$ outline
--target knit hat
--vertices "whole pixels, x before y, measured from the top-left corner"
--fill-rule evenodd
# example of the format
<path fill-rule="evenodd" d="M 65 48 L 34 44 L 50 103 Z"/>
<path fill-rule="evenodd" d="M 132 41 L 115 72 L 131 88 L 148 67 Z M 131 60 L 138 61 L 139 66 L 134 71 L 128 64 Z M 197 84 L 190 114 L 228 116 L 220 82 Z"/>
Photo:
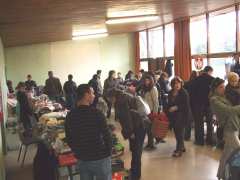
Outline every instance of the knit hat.
<path fill-rule="evenodd" d="M 217 77 L 217 78 L 214 79 L 211 85 L 211 91 L 214 92 L 218 86 L 225 82 L 223 79 Z"/>

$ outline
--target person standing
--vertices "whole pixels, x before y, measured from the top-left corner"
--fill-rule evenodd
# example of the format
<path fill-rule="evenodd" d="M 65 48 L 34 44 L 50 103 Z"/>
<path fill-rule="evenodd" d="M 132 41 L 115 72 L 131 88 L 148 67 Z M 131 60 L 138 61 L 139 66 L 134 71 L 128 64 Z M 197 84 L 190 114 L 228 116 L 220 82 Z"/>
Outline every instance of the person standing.
<path fill-rule="evenodd" d="M 117 74 L 117 78 L 116 79 L 118 84 L 123 84 L 124 82 L 124 81 L 121 75 L 121 72 L 118 72 Z"/>
<path fill-rule="evenodd" d="M 173 154 L 173 157 L 178 157 L 182 156 L 182 153 L 186 151 L 184 144 L 184 130 L 188 122 L 192 115 L 191 114 L 189 98 L 189 96 L 187 92 L 183 87 L 183 81 L 178 77 L 174 77 L 176 78 L 172 79 L 171 84 L 172 89 L 169 93 L 168 102 L 168 116 L 172 125 L 174 132 L 176 140 L 176 149 Z"/>
<path fill-rule="evenodd" d="M 226 87 L 225 94 L 226 94 L 226 98 L 235 106 L 236 105 L 240 105 L 240 90 L 239 75 L 237 73 L 231 72 L 230 72 L 228 76 L 228 83 Z"/>
<path fill-rule="evenodd" d="M 192 84 L 194 80 L 198 77 L 198 72 L 196 71 L 192 71 L 189 81 L 188 81 L 184 83 L 184 87 L 187 91 L 189 95 L 190 103 L 191 112 L 193 112 L 193 108 L 194 104 L 193 98 L 192 96 L 193 92 L 191 84 Z M 184 137 L 186 141 L 188 141 L 192 138 L 191 137 L 192 124 L 194 120 L 193 121 L 193 116 L 188 123 L 185 129 L 185 137 Z"/>
<path fill-rule="evenodd" d="M 152 114 L 154 114 L 158 113 L 159 108 L 159 104 L 158 95 L 159 97 L 158 91 L 155 85 L 153 77 L 149 75 L 148 75 L 144 77 L 144 83 L 142 89 L 140 93 L 143 99 L 149 106 Z M 152 123 L 149 123 L 149 127 L 147 129 L 148 143 L 146 147 L 146 149 L 147 149 L 151 150 L 155 148 L 154 145 L 154 138 L 151 130 L 152 128 Z"/>
<path fill-rule="evenodd" d="M 108 105 L 107 119 L 108 118 L 110 118 L 111 114 L 112 103 L 111 102 L 109 99 L 109 94 L 111 91 L 112 90 L 118 86 L 116 79 L 116 72 L 114 70 L 110 70 L 112 71 L 109 71 L 108 78 L 104 81 L 104 85 L 103 96 Z"/>
<path fill-rule="evenodd" d="M 71 110 L 68 114 L 66 118 L 65 129 L 67 142 L 70 147 L 78 160 L 78 165 L 80 173 L 80 180 L 94 180 L 95 177 L 98 180 L 112 180 L 111 160 L 112 140 L 110 131 L 107 125 L 105 117 L 100 111 L 93 107 L 91 107 L 95 97 L 93 88 L 87 84 L 81 84 L 77 89 L 77 107 Z"/>
<path fill-rule="evenodd" d="M 212 77 L 213 69 L 211 66 L 206 66 L 203 71 L 203 73 L 194 80 L 191 85 L 192 90 L 192 94 L 191 97 L 193 102 L 193 109 L 192 109 L 194 117 L 195 123 L 195 144 L 198 145 L 204 145 L 205 141 L 204 140 L 204 118 L 206 119 L 207 125 L 207 135 L 206 142 L 208 145 L 212 145 L 213 124 L 212 119 L 212 114 L 210 109 L 209 100 L 209 95 L 211 83 L 213 82 L 214 78 Z"/>
<path fill-rule="evenodd" d="M 33 110 L 29 102 L 28 95 L 27 97 L 26 91 L 26 87 L 24 82 L 19 82 L 16 88 L 17 89 L 17 93 L 16 94 L 19 107 L 19 121 L 22 123 L 25 130 L 25 131 L 29 131 L 32 127 L 32 122 L 31 122 L 34 117 L 34 115 Z"/>
<path fill-rule="evenodd" d="M 217 117 L 217 121 L 220 127 L 223 128 L 225 145 L 224 143 L 224 149 L 223 153 L 221 157 L 218 171 L 217 176 L 220 179 L 224 179 L 225 171 L 225 167 L 226 163 L 233 151 L 240 147 L 239 133 L 240 125 L 240 107 L 239 105 L 235 106 L 232 106 L 231 102 L 226 99 L 225 94 L 225 89 L 224 80 L 219 78 L 216 78 L 212 83 L 210 97 L 210 104 L 213 112 Z"/>
<path fill-rule="evenodd" d="M 101 80 L 101 76 L 102 70 L 97 70 L 97 78 L 98 76 L 97 81 L 99 94 L 101 94 L 102 96 L 103 92 L 103 89 Z"/>
<path fill-rule="evenodd" d="M 32 76 L 30 75 L 31 74 L 27 75 L 27 81 L 25 81 L 26 89 L 28 91 L 30 91 L 37 87 L 37 86 L 36 82 L 32 80 Z"/>
<path fill-rule="evenodd" d="M 69 74 L 68 77 L 68 81 L 65 82 L 64 85 L 63 89 L 65 94 L 66 101 L 66 105 L 68 109 L 72 109 L 75 106 L 76 94 L 77 85 L 76 84 L 73 80 L 73 75 Z"/>
<path fill-rule="evenodd" d="M 161 100 L 161 104 L 163 108 L 163 110 L 166 110 L 168 102 L 168 94 L 170 90 L 169 84 L 169 80 L 168 75 L 166 72 L 163 72 L 160 76 L 159 80 L 157 82 L 159 86 L 158 85 L 159 89 L 158 90 L 160 95 L 161 95 L 159 99 Z"/>
<path fill-rule="evenodd" d="M 61 100 L 61 98 L 63 94 L 62 86 L 60 80 L 58 78 L 54 77 L 53 73 L 54 72 L 50 71 L 48 73 L 49 78 L 45 81 L 45 85 L 44 92 L 48 95 L 51 100 L 56 100 L 54 101 L 60 102 Z"/>
<path fill-rule="evenodd" d="M 129 143 L 129 146 L 132 153 L 131 165 L 130 174 L 130 179 L 133 180 L 139 180 L 141 177 L 141 160 L 144 140 L 145 134 L 145 125 L 144 121 L 147 119 L 148 120 L 147 114 L 141 113 L 140 112 L 138 108 L 138 99 L 135 92 L 129 93 L 124 92 L 119 90 L 114 90 L 111 96 L 112 98 L 112 102 L 115 103 L 116 113 L 116 117 L 119 121 L 121 125 L 122 129 L 122 134 L 124 138 L 124 139 L 128 139 Z"/>
<path fill-rule="evenodd" d="M 98 102 L 98 98 L 101 97 L 103 92 L 102 93 L 101 81 L 100 83 L 99 78 L 97 74 L 93 75 L 92 79 L 87 83 L 93 88 L 95 96 L 94 102 L 93 102 L 92 106 L 96 107 L 96 106 Z"/>

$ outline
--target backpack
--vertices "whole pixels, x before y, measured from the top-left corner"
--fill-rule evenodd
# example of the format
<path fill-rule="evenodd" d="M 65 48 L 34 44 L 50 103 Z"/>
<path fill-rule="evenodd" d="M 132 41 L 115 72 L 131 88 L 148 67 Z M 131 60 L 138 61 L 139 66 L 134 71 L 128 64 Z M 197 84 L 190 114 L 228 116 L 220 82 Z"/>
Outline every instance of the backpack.
<path fill-rule="evenodd" d="M 239 148 L 232 152 L 232 153 L 227 161 L 225 165 L 224 176 L 224 180 L 239 180 L 240 178 L 240 148 Z"/>

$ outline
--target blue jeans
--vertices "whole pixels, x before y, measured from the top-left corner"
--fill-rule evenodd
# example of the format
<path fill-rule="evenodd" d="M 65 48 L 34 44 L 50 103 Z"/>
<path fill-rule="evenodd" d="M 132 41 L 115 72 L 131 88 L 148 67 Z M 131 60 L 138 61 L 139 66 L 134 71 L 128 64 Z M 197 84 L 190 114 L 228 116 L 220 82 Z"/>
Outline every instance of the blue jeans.
<path fill-rule="evenodd" d="M 107 158 L 95 161 L 83 161 L 79 160 L 78 163 L 79 170 L 80 174 L 80 180 L 112 180 L 112 174 L 111 161 L 111 157 L 107 157 Z"/>

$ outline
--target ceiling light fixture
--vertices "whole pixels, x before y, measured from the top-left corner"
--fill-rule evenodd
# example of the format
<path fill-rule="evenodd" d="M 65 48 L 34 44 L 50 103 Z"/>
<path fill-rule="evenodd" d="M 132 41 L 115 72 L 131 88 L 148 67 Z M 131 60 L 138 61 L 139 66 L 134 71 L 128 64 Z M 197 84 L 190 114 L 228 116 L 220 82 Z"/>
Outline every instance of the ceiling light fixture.
<path fill-rule="evenodd" d="M 77 29 L 78 28 L 74 29 L 73 28 L 72 36 L 82 36 L 94 34 L 100 34 L 107 33 L 107 29 L 106 28 L 98 29 L 79 29 L 81 28 Z"/>
<path fill-rule="evenodd" d="M 147 15 L 135 16 L 123 17 L 119 17 L 109 18 L 106 20 L 106 24 L 115 24 L 130 23 L 137 22 L 152 21 L 159 19 L 159 16 L 155 14 L 151 15 Z"/>
<path fill-rule="evenodd" d="M 101 38 L 109 36 L 108 35 L 108 33 L 98 33 L 96 34 L 88 34 L 82 35 L 72 36 L 72 40 L 77 40 L 88 39 Z"/>

